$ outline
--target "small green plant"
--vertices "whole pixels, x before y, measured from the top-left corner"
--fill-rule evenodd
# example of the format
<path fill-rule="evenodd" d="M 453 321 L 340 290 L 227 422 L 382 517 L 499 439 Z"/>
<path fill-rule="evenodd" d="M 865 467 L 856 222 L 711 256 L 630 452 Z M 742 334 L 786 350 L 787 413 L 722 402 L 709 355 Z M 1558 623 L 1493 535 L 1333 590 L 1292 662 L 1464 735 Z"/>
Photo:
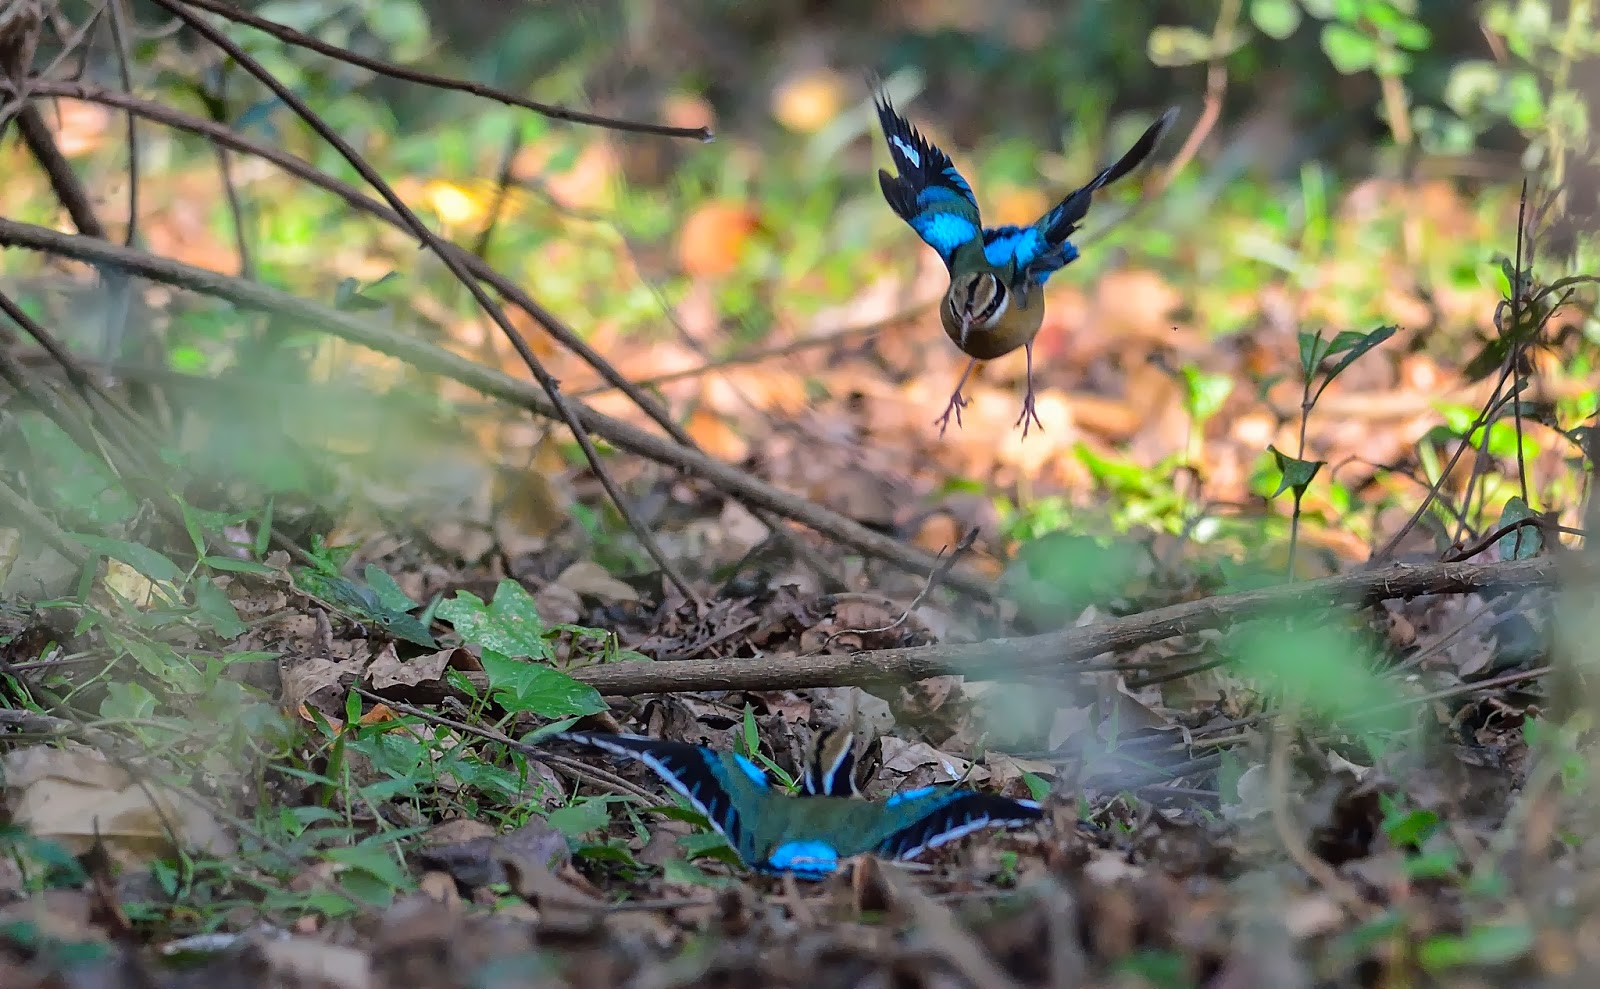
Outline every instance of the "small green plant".
<path fill-rule="evenodd" d="M 562 631 L 585 637 L 597 635 L 596 630 L 567 624 L 547 625 L 539 615 L 533 597 L 516 581 L 502 580 L 489 604 L 469 592 L 458 591 L 455 597 L 441 603 L 435 612 L 439 619 L 451 624 L 464 641 L 479 646 L 492 698 L 512 714 L 527 713 L 550 719 L 581 716 L 606 710 L 604 701 L 594 689 L 555 669 L 551 638 Z"/>
<path fill-rule="evenodd" d="M 1406 852 L 1405 870 L 1410 879 L 1453 879 L 1459 876 L 1464 863 L 1459 848 L 1449 841 L 1438 814 L 1430 810 L 1407 807 L 1399 798 L 1383 793 L 1380 798 L 1383 815 L 1381 826 L 1391 845 Z"/>
<path fill-rule="evenodd" d="M 1435 973 L 1471 965 L 1501 965 L 1521 958 L 1533 948 L 1535 936 L 1532 924 L 1525 921 L 1512 920 L 1501 923 L 1473 923 L 1463 934 L 1436 934 L 1424 940 L 1417 950 L 1417 959 L 1425 970 Z"/>
<path fill-rule="evenodd" d="M 1327 387 L 1354 362 L 1395 333 L 1397 327 L 1390 325 L 1364 333 L 1346 331 L 1326 340 L 1321 331 L 1299 333 L 1299 350 L 1302 387 L 1301 415 L 1297 452 L 1292 457 L 1270 445 L 1268 449 L 1281 475 L 1279 486 L 1271 495 L 1274 499 L 1286 491 L 1292 492 L 1293 498 L 1288 559 L 1288 573 L 1293 579 L 1302 501 L 1306 491 L 1326 461 L 1305 461 L 1306 434 L 1311 413 Z M 1323 368 L 1323 361 L 1335 356 L 1339 359 L 1329 367 Z"/>

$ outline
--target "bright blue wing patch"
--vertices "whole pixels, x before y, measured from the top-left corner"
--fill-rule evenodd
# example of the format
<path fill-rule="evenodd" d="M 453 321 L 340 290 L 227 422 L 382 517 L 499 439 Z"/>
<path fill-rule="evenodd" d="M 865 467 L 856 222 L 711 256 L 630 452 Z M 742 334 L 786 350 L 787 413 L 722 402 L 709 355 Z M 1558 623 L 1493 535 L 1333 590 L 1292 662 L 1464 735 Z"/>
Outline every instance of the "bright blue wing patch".
<path fill-rule="evenodd" d="M 1067 240 L 1053 245 L 1042 231 L 1042 224 L 1027 227 L 1005 226 L 984 230 L 984 252 L 987 263 L 1001 269 L 1013 263 L 1017 273 L 1029 270 L 1033 286 L 1043 285 L 1054 272 L 1059 270 L 1078 256 L 1078 250 Z"/>
<path fill-rule="evenodd" d="M 955 213 L 927 210 L 918 214 L 908 222 L 925 242 L 935 249 L 948 265 L 956 250 L 974 238 L 979 232 L 976 224 L 964 216 Z"/>
<path fill-rule="evenodd" d="M 769 781 L 765 772 L 747 757 L 741 754 L 734 754 L 733 758 L 739 769 L 757 786 L 763 789 L 769 787 Z"/>
<path fill-rule="evenodd" d="M 828 842 L 817 839 L 796 839 L 776 847 L 761 868 L 765 871 L 794 873 L 799 878 L 819 879 L 834 874 L 839 868 L 838 851 Z"/>
<path fill-rule="evenodd" d="M 918 800 L 936 792 L 938 788 L 934 786 L 928 786 L 904 791 L 891 795 L 885 802 L 885 807 L 893 807 L 906 802 Z"/>

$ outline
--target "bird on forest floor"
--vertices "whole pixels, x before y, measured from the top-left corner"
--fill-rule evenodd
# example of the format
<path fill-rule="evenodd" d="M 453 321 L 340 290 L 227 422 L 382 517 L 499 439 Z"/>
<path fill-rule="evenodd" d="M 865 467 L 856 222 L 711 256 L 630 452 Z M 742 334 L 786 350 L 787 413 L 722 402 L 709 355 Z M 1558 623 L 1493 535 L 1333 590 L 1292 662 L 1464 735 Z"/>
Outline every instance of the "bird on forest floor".
<path fill-rule="evenodd" d="M 974 192 L 946 154 L 896 111 L 880 87 L 874 96 L 880 122 L 898 175 L 879 169 L 880 186 L 889 205 L 946 263 L 951 282 L 940 306 L 941 321 L 947 335 L 970 359 L 942 416 L 936 420 L 942 436 L 953 413 L 960 427 L 964 385 L 979 360 L 993 360 L 1024 346 L 1027 359 L 1027 388 L 1019 421 L 1025 438 L 1031 421 L 1043 428 L 1035 410 L 1032 371 L 1032 343 L 1043 322 L 1043 287 L 1051 275 L 1079 256 L 1070 239 L 1090 207 L 1093 193 L 1130 173 L 1149 156 L 1178 115 L 1176 106 L 1165 111 L 1127 152 L 1028 226 L 983 227 Z"/>
<path fill-rule="evenodd" d="M 847 859 L 868 853 L 890 860 L 906 860 L 987 827 L 1015 827 L 1043 819 L 1041 804 L 944 784 L 903 791 L 879 802 L 861 798 L 855 782 L 854 732 L 839 730 L 824 735 L 808 752 L 799 795 L 789 796 L 752 759 L 740 754 L 634 735 L 581 732 L 558 733 L 546 740 L 582 745 L 641 762 L 690 803 L 730 845 L 742 863 L 755 871 L 817 881 L 837 873 Z"/>

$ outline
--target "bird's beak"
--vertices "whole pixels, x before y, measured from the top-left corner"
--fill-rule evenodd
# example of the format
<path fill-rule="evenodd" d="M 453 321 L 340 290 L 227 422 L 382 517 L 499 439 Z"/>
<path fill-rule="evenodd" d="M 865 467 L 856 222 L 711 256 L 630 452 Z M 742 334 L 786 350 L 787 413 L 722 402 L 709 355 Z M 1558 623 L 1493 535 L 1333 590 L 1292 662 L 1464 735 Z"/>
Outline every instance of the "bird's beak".
<path fill-rule="evenodd" d="M 966 348 L 972 324 L 972 316 L 970 312 L 962 314 L 960 327 L 958 345 L 964 352 Z"/>

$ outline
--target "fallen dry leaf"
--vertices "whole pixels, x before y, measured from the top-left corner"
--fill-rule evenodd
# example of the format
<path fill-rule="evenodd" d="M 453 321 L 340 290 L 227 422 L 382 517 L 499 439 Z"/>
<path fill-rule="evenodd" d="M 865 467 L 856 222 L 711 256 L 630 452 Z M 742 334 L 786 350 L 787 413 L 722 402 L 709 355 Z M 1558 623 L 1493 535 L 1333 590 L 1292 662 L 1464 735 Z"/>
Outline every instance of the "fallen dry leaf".
<path fill-rule="evenodd" d="M 745 204 L 727 201 L 711 201 L 698 206 L 689 216 L 680 230 L 677 248 L 678 263 L 684 272 L 695 278 L 718 277 L 730 273 L 738 267 L 751 236 L 757 230 L 759 218 L 754 209 Z"/>
<path fill-rule="evenodd" d="M 1005 791 L 1020 781 L 1025 773 L 1047 778 L 1057 775 L 1058 771 L 1054 764 L 1039 760 L 1022 759 L 1000 752 L 988 752 L 984 758 L 991 775 L 990 784 L 998 790 Z"/>
<path fill-rule="evenodd" d="M 285 706 L 291 710 L 315 709 L 331 720 L 342 717 L 347 690 L 362 676 L 363 661 L 351 658 L 336 662 L 320 656 L 286 657 L 281 662 L 280 674 Z"/>
<path fill-rule="evenodd" d="M 35 746 L 14 750 L 0 758 L 5 780 L 4 803 L 14 821 L 38 837 L 58 842 L 75 854 L 87 853 L 98 837 L 115 860 L 126 866 L 140 865 L 170 852 L 173 837 L 182 848 L 220 857 L 236 854 L 235 844 L 208 810 L 178 791 L 152 782 L 136 780 L 91 749 L 71 744 L 67 747 Z"/>
<path fill-rule="evenodd" d="M 628 584 L 611 576 L 597 563 L 587 560 L 580 560 L 568 566 L 557 578 L 555 582 L 583 596 L 595 597 L 607 603 L 628 602 L 637 602 L 639 598 L 638 592 Z"/>
<path fill-rule="evenodd" d="M 313 986 L 319 989 L 369 989 L 375 985 L 371 960 L 366 952 L 355 948 L 334 945 L 320 938 L 308 937 L 292 937 L 283 939 L 264 938 L 253 942 L 254 952 L 263 964 L 271 984 L 287 986 Z"/>
<path fill-rule="evenodd" d="M 772 114 L 787 129 L 806 134 L 814 133 L 836 118 L 844 105 L 848 92 L 847 84 L 840 74 L 826 67 L 791 74 L 774 89 L 772 97 Z"/>
<path fill-rule="evenodd" d="M 902 787 L 915 787 L 964 779 L 970 782 L 979 783 L 986 781 L 990 775 L 989 771 L 981 767 L 975 767 L 971 761 L 948 754 L 925 742 L 913 742 L 887 735 L 881 742 L 883 757 L 882 772 L 896 773 L 903 777 Z"/>
<path fill-rule="evenodd" d="M 521 827 L 505 834 L 478 834 L 452 843 L 423 846 L 414 853 L 417 860 L 429 868 L 447 873 L 464 886 L 475 888 L 507 881 L 506 861 L 522 865 L 525 871 L 536 867 L 548 873 L 568 862 L 569 850 L 565 837 L 553 829 L 542 818 L 534 817 Z M 463 825 L 458 829 L 465 835 L 477 830 Z"/>
<path fill-rule="evenodd" d="M 452 647 L 422 656 L 404 660 L 399 659 L 394 643 L 390 641 L 366 668 L 366 680 L 376 690 L 398 685 L 410 686 L 439 680 L 447 668 L 466 672 L 481 672 L 482 666 L 478 658 L 465 648 Z"/>

